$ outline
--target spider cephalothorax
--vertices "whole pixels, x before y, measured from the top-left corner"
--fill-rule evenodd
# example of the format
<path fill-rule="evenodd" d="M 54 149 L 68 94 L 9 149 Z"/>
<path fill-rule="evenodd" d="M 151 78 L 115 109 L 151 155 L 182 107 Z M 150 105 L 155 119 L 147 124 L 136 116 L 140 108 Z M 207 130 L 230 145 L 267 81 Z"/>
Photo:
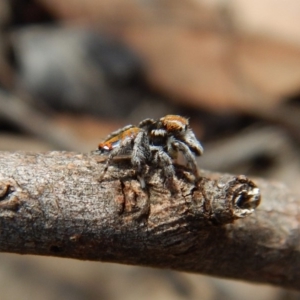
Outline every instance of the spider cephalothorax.
<path fill-rule="evenodd" d="M 195 156 L 199 156 L 203 154 L 203 148 L 202 146 L 195 136 L 189 125 L 188 119 L 178 115 L 167 115 L 157 121 L 150 119 L 146 119 L 139 124 L 139 127 L 148 132 L 150 148 L 153 156 L 153 162 L 165 169 L 165 173 L 167 177 L 171 177 L 175 174 L 172 160 L 177 158 L 178 153 L 181 152 L 187 162 L 188 166 L 190 166 L 196 176 L 198 177 L 197 162 L 196 164 Z"/>

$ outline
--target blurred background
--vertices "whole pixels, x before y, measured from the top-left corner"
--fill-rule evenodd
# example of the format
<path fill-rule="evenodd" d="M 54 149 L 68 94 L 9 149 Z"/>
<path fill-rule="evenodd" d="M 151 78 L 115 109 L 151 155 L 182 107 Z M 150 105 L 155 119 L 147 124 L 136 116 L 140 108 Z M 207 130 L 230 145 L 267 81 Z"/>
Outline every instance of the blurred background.
<path fill-rule="evenodd" d="M 14 151 L 19 150 L 33 151 L 64 150 L 87 152 L 96 149 L 99 141 L 112 131 L 130 123 L 136 124 L 145 118 L 158 118 L 168 114 L 180 114 L 190 118 L 191 126 L 205 148 L 204 156 L 199 159 L 199 166 L 208 170 L 256 176 L 284 182 L 299 194 L 300 166 L 300 0 L 210 0 L 67 0 L 0 0 L 0 150 Z M 64 259 L 15 255 L 1 253 L 0 258 L 0 278 L 1 300 L 12 299 L 110 299 L 300 299 L 300 294 L 265 285 L 258 285 L 170 271 Z"/>

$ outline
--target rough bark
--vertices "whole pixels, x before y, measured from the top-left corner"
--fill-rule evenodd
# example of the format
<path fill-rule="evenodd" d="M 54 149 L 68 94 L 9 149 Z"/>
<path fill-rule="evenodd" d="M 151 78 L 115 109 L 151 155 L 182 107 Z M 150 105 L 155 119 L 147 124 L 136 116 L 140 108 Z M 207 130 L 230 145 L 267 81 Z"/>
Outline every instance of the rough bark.
<path fill-rule="evenodd" d="M 299 199 L 283 185 L 256 179 L 254 183 L 243 176 L 222 175 L 203 171 L 201 180 L 196 184 L 191 174 L 184 167 L 176 167 L 176 178 L 170 187 L 166 186 L 161 170 L 150 168 L 145 176 L 147 188 L 143 190 L 127 159 L 116 159 L 100 183 L 99 176 L 103 168 L 103 158 L 96 155 L 87 155 L 65 152 L 35 153 L 15 153 L 1 152 L 0 157 L 0 251 L 27 254 L 47 255 L 157 267 L 274 284 L 297 289 L 300 288 Z M 260 196 L 256 184 L 261 190 L 262 202 L 258 209 L 253 209 L 258 205 Z"/>

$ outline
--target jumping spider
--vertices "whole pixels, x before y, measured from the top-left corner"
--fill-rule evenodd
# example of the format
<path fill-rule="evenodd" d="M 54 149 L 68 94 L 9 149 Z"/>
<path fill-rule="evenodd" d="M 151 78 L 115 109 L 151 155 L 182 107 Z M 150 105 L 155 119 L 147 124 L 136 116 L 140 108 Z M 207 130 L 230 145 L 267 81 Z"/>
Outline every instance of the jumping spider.
<path fill-rule="evenodd" d="M 177 158 L 179 152 L 182 153 L 188 165 L 192 170 L 197 179 L 199 176 L 195 156 L 199 156 L 203 154 L 203 149 L 200 143 L 195 136 L 189 125 L 188 119 L 175 115 L 168 115 L 156 121 L 152 119 L 146 119 L 139 123 L 138 127 L 131 125 L 126 126 L 110 134 L 104 141 L 99 144 L 98 148 L 101 154 L 108 154 L 108 158 L 103 173 L 100 175 L 102 180 L 111 162 L 114 157 L 123 154 L 129 154 L 131 158 L 131 162 L 138 174 L 142 187 L 146 187 L 142 174 L 147 163 L 153 164 L 162 168 L 167 180 L 171 180 L 175 177 L 175 172 L 173 164 L 173 160 Z"/>

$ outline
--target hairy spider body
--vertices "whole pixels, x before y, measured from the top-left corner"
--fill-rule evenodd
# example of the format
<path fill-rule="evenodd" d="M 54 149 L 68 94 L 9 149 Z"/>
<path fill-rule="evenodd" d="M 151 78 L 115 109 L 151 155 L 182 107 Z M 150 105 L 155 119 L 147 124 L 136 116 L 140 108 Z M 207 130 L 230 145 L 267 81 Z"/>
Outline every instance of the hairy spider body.
<path fill-rule="evenodd" d="M 132 125 L 128 125 L 112 133 L 102 142 L 98 145 L 98 149 L 101 154 L 108 155 L 108 160 L 107 158 L 106 164 L 100 178 L 101 179 L 103 178 L 110 164 L 114 157 L 123 154 L 130 154 L 131 158 L 131 163 L 138 173 L 138 176 L 143 187 L 146 186 L 140 175 L 145 167 L 146 163 L 150 158 L 151 153 L 147 133 L 142 129 L 138 127 Z"/>
<path fill-rule="evenodd" d="M 175 175 L 173 160 L 177 158 L 179 151 L 183 154 L 188 166 L 190 167 L 197 178 L 199 177 L 195 156 L 199 156 L 203 153 L 203 149 L 200 143 L 195 136 L 189 125 L 188 119 L 177 115 L 168 115 L 158 120 L 146 119 L 140 123 L 138 127 L 131 125 L 126 126 L 112 133 L 102 142 L 98 146 L 98 151 L 104 155 L 109 155 L 100 179 L 103 178 L 110 164 L 114 157 L 123 154 L 129 154 L 132 165 L 137 172 L 142 187 L 146 186 L 143 178 L 143 174 L 147 163 L 162 168 L 162 169 L 167 180 L 172 180 Z"/>
<path fill-rule="evenodd" d="M 192 170 L 194 174 L 198 177 L 197 163 L 194 156 L 199 156 L 203 154 L 203 148 L 199 141 L 196 138 L 193 132 L 189 126 L 189 122 L 188 119 L 178 115 L 167 115 L 156 121 L 152 119 L 147 119 L 141 122 L 138 126 L 148 132 L 150 146 L 151 150 L 154 154 L 153 159 L 154 163 L 164 168 L 165 174 L 168 177 L 173 177 L 175 173 L 172 160 L 177 158 L 179 152 L 182 153 L 188 165 Z"/>

